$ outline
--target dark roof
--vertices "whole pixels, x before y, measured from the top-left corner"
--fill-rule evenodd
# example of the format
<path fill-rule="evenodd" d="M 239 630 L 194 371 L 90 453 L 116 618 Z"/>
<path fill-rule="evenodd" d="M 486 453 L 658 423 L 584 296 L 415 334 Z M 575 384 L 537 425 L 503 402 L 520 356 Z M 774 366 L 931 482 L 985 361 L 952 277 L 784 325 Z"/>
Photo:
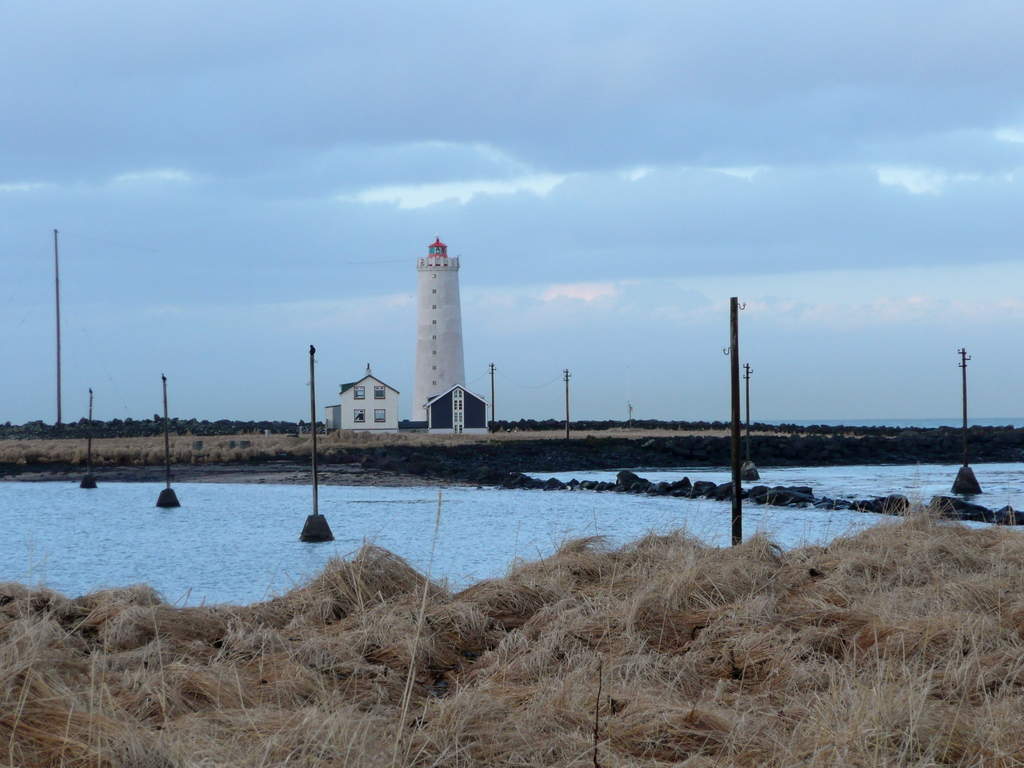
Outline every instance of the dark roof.
<path fill-rule="evenodd" d="M 446 244 L 442 243 L 439 238 L 438 236 L 432 244 L 428 247 L 438 247 L 447 248 Z"/>
<path fill-rule="evenodd" d="M 473 397 L 483 402 L 487 405 L 491 404 L 482 396 L 469 390 L 464 385 L 456 384 L 448 388 L 448 389 L 434 395 L 429 396 L 425 407 L 429 407 L 438 399 L 446 395 L 450 392 L 457 388 L 462 389 L 464 393 Z"/>

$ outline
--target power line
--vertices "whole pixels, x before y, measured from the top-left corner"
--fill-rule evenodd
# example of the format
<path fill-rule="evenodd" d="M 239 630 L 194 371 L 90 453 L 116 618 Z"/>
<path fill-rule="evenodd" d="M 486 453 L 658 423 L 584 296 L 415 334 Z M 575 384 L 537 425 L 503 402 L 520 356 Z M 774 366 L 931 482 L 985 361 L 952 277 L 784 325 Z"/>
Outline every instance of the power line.
<path fill-rule="evenodd" d="M 505 378 L 515 385 L 522 388 L 533 389 L 542 388 L 562 380 L 562 375 L 557 376 L 553 379 L 543 384 L 537 385 L 527 385 L 517 382 L 509 377 L 502 371 L 499 370 L 497 372 L 501 374 Z"/>
<path fill-rule="evenodd" d="M 63 235 L 99 243 L 109 245 L 153 253 L 162 253 L 161 250 L 138 246 L 112 241 L 105 240 L 88 236 L 80 235 L 63 231 Z"/>

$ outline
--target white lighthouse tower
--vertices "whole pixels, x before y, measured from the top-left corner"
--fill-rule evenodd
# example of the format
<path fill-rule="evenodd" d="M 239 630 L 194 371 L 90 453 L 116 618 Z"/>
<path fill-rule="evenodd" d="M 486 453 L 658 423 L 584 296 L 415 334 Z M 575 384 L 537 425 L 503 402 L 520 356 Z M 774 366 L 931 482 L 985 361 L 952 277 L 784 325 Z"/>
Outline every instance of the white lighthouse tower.
<path fill-rule="evenodd" d="M 413 422 L 427 419 L 424 408 L 431 396 L 444 392 L 456 384 L 465 386 L 465 372 L 460 297 L 458 277 L 459 257 L 448 257 L 446 245 L 438 238 L 429 247 L 427 257 L 417 259 L 418 281 L 417 338 L 413 400 Z"/>

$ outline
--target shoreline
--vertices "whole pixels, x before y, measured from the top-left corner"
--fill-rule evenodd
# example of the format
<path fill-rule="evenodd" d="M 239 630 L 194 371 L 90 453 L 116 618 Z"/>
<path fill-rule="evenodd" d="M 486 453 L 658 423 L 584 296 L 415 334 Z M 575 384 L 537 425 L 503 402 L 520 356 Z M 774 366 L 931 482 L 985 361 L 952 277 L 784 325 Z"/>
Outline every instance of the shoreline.
<path fill-rule="evenodd" d="M 233 462 L 198 464 L 172 464 L 172 483 L 310 485 L 312 481 L 310 466 L 301 462 L 279 461 L 256 464 Z M 324 486 L 433 487 L 477 485 L 451 478 L 410 475 L 349 465 L 318 466 L 318 484 Z M 16 474 L 10 474 L 0 469 L 0 482 L 38 483 L 43 482 L 78 482 L 86 473 L 84 467 L 67 464 L 37 464 L 20 467 Z M 99 483 L 165 482 L 165 467 L 156 465 L 141 466 L 121 466 L 94 468 L 93 475 Z"/>

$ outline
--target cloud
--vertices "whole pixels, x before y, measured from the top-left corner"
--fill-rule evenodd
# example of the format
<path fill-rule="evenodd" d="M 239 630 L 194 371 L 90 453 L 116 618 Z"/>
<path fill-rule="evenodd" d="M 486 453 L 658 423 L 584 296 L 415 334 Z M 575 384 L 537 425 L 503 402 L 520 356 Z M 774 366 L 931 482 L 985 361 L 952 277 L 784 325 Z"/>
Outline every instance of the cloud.
<path fill-rule="evenodd" d="M 0 184 L 0 192 L 5 192 L 9 193 L 18 192 L 25 192 L 30 191 L 44 187 L 46 185 L 42 183 L 9 183 L 7 184 Z"/>
<path fill-rule="evenodd" d="M 768 170 L 766 166 L 755 166 L 751 167 L 721 168 L 711 169 L 716 172 L 727 175 L 748 180 L 752 180 L 758 173 Z"/>
<path fill-rule="evenodd" d="M 166 182 L 185 183 L 193 180 L 192 175 L 184 171 L 169 169 L 158 169 L 125 173 L 115 176 L 114 183 L 162 183 Z"/>
<path fill-rule="evenodd" d="M 877 169 L 878 179 L 882 185 L 903 187 L 912 194 L 939 194 L 949 180 L 949 176 L 943 172 L 922 168 L 890 167 L 885 167 Z"/>
<path fill-rule="evenodd" d="M 381 203 L 391 203 L 402 209 L 415 209 L 453 200 L 465 205 L 479 195 L 511 195 L 527 191 L 542 198 L 566 179 L 566 175 L 539 174 L 508 180 L 459 181 L 414 185 L 394 185 L 363 190 L 354 197 L 342 197 L 341 200 L 354 200 L 364 204 Z"/>
<path fill-rule="evenodd" d="M 1014 128 L 1000 128 L 995 133 L 995 138 L 1000 141 L 1015 143 L 1024 143 L 1024 129 Z"/>
<path fill-rule="evenodd" d="M 580 283 L 549 286 L 541 294 L 541 301 L 548 302 L 563 298 L 579 300 L 590 303 L 603 298 L 613 298 L 619 295 L 619 291 L 615 284 L 608 282 L 603 283 Z"/>

